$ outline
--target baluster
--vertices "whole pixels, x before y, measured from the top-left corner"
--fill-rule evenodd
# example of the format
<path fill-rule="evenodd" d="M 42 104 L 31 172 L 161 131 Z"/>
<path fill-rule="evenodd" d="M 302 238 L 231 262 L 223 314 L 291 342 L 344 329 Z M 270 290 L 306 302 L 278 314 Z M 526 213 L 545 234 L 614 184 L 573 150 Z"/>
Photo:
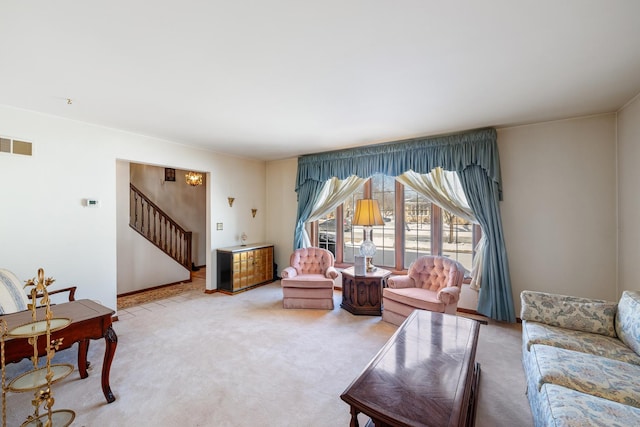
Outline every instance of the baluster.
<path fill-rule="evenodd" d="M 145 234 L 148 238 L 150 235 L 150 223 L 151 211 L 152 207 L 151 207 L 150 203 L 147 202 L 147 224 L 145 232 Z"/>
<path fill-rule="evenodd" d="M 170 250 L 170 254 L 171 256 L 175 256 L 175 235 L 176 231 L 175 226 L 172 222 L 171 227 L 171 233 Z"/>
<path fill-rule="evenodd" d="M 145 208 L 144 210 L 145 200 L 143 199 L 141 199 L 141 220 L 140 227 L 139 229 L 142 234 L 144 234 L 144 224 L 145 220 L 144 218 L 144 214 Z"/>
<path fill-rule="evenodd" d="M 138 205 L 137 207 L 138 199 L 138 194 L 135 192 L 133 192 L 134 198 L 134 202 L 133 206 L 134 212 L 134 223 L 133 221 L 134 228 L 136 228 L 137 230 L 138 216 Z"/>
<path fill-rule="evenodd" d="M 164 216 L 162 216 L 161 219 L 161 226 L 160 233 L 161 231 L 160 244 L 160 248 L 164 250 L 166 250 L 165 246 L 166 234 L 166 220 Z"/>
<path fill-rule="evenodd" d="M 156 211 L 154 211 L 153 220 L 153 240 L 157 245 L 156 235 L 157 237 L 156 224 Z"/>

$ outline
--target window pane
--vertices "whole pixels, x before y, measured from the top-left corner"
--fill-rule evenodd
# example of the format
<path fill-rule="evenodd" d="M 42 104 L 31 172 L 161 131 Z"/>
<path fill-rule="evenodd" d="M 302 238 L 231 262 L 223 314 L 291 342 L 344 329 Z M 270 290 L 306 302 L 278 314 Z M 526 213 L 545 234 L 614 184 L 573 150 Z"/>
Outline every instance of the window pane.
<path fill-rule="evenodd" d="M 395 178 L 383 175 L 376 175 L 371 178 L 372 198 L 379 201 L 378 202 L 385 225 L 373 227 L 372 235 L 372 239 L 377 249 L 376 253 L 373 259 L 373 264 L 377 266 L 384 266 L 393 267 L 395 264 L 395 227 L 394 223 L 395 219 Z"/>
<path fill-rule="evenodd" d="M 472 268 L 473 244 L 473 225 L 466 221 L 442 209 L 443 220 L 442 221 L 442 255 L 456 260 L 469 270 Z"/>
<path fill-rule="evenodd" d="M 327 249 L 335 255 L 336 233 L 336 210 L 328 214 L 324 217 L 318 220 L 318 245 L 320 248 Z"/>
<path fill-rule="evenodd" d="M 361 241 L 362 232 L 361 227 L 355 227 L 359 230 L 354 230 L 351 225 L 355 209 L 356 201 L 363 198 L 364 190 L 364 186 L 362 186 L 343 203 L 344 226 L 343 253 L 343 261 L 346 263 L 354 263 L 355 259 L 354 257 L 359 254 L 359 249 Z"/>
<path fill-rule="evenodd" d="M 432 204 L 425 198 L 410 188 L 404 187 L 405 199 L 405 241 L 404 268 L 408 268 L 418 257 L 431 254 L 431 232 Z"/>

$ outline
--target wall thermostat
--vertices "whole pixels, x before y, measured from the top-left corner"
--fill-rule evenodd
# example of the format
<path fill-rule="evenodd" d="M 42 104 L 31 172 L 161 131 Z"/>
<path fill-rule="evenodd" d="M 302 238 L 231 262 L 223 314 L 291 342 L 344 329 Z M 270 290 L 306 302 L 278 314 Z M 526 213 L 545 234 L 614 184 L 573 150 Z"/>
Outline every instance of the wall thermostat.
<path fill-rule="evenodd" d="M 99 207 L 99 201 L 95 199 L 84 199 L 84 206 L 87 207 Z"/>

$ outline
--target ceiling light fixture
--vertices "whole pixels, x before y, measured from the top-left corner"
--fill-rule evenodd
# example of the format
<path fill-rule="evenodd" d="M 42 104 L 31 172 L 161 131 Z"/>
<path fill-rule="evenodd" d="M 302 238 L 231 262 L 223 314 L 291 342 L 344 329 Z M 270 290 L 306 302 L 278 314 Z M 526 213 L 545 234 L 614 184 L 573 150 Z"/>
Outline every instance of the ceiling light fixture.
<path fill-rule="evenodd" d="M 188 172 L 185 176 L 186 180 L 186 183 L 192 186 L 198 186 L 203 184 L 203 177 L 201 173 L 192 172 Z"/>

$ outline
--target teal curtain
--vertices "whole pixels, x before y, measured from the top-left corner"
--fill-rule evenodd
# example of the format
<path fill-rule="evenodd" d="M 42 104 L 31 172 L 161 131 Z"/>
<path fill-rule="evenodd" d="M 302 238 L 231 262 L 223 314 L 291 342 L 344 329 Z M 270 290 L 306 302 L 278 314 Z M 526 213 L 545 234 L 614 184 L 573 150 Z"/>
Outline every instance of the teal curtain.
<path fill-rule="evenodd" d="M 416 139 L 309 155 L 299 157 L 296 190 L 300 195 L 300 189 L 312 182 L 323 183 L 333 177 L 344 179 L 351 175 L 366 178 L 378 173 L 396 177 L 409 170 L 425 175 L 438 166 L 451 171 L 460 171 L 473 164 L 480 165 L 491 180 L 497 183 L 500 191 L 501 181 L 495 129 L 483 129 L 451 135 Z"/>
<path fill-rule="evenodd" d="M 296 227 L 294 235 L 294 250 L 300 248 L 304 247 L 304 235 L 303 231 L 307 220 L 312 212 L 313 207 L 316 203 L 321 193 L 324 183 L 319 181 L 308 181 L 304 186 L 297 190 L 298 194 L 298 205 Z"/>
<path fill-rule="evenodd" d="M 497 134 L 495 129 L 482 129 L 449 135 L 414 139 L 303 156 L 299 157 L 296 190 L 298 194 L 298 214 L 294 239 L 294 249 L 302 247 L 303 229 L 324 182 L 333 177 L 344 179 L 352 174 L 365 179 L 377 174 L 397 176 L 409 170 L 425 175 L 437 167 L 458 172 L 467 198 L 474 213 L 487 237 L 488 245 L 484 260 L 483 273 L 485 279 L 479 293 L 479 312 L 497 320 L 515 321 L 508 264 L 504 242 L 498 201 L 502 199 L 499 155 L 497 147 Z"/>
<path fill-rule="evenodd" d="M 504 243 L 503 232 L 499 207 L 499 193 L 497 184 L 488 178 L 484 170 L 479 165 L 471 165 L 458 173 L 466 197 L 473 212 L 481 227 L 485 237 L 485 246 L 482 269 L 482 285 L 479 292 L 477 312 L 496 320 L 514 322 L 516 320 L 514 311 L 507 255 Z"/>

